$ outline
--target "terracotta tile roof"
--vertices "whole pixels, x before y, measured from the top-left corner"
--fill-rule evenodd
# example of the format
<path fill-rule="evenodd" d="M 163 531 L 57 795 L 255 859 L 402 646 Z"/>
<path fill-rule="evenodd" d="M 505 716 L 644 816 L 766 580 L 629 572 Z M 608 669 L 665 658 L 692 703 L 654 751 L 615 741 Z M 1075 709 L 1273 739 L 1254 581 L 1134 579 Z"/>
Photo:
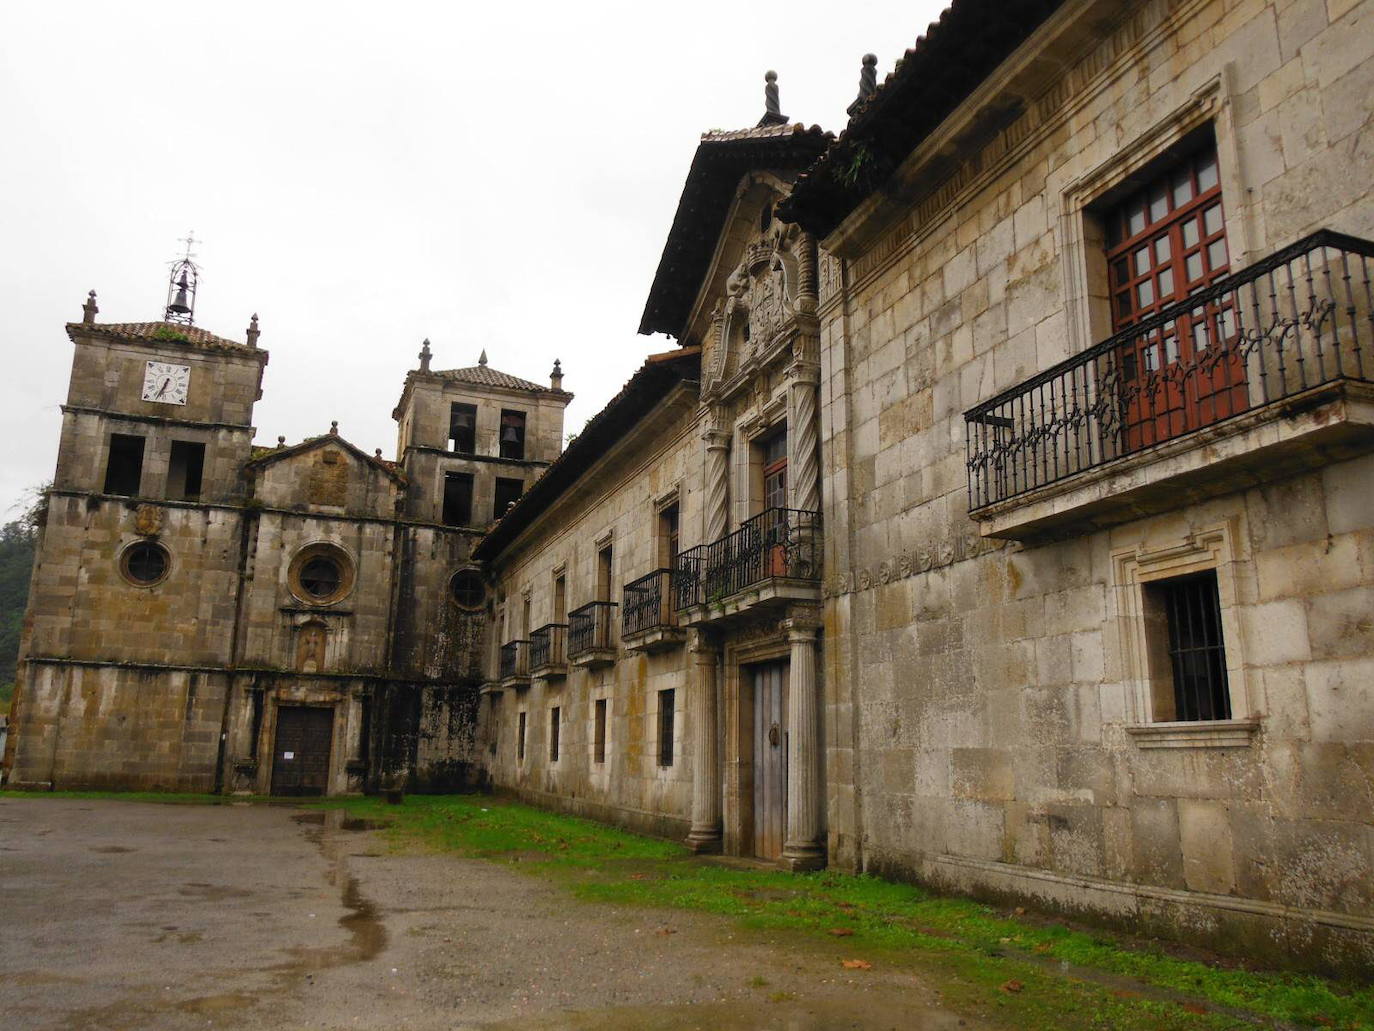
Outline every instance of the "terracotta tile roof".
<path fill-rule="evenodd" d="M 879 190 L 915 147 L 933 131 L 1041 25 L 1062 5 L 1063 0 L 954 0 L 911 46 L 872 95 L 854 104 L 848 126 L 818 160 L 798 177 L 791 194 L 778 205 L 778 217 L 797 223 L 823 240 L 870 195 Z"/>
<path fill-rule="evenodd" d="M 541 392 L 551 392 L 551 387 L 546 384 L 540 384 L 505 373 L 484 365 L 450 370 L 437 370 L 431 374 L 450 380 L 478 385 L 500 387 L 508 389 Z"/>
<path fill-rule="evenodd" d="M 106 324 L 76 322 L 67 324 L 68 335 L 93 334 L 120 339 L 162 343 L 169 342 L 181 342 L 199 346 L 230 347 L 245 350 L 252 350 L 244 343 L 219 336 L 199 327 L 159 321 L 153 322 Z"/>

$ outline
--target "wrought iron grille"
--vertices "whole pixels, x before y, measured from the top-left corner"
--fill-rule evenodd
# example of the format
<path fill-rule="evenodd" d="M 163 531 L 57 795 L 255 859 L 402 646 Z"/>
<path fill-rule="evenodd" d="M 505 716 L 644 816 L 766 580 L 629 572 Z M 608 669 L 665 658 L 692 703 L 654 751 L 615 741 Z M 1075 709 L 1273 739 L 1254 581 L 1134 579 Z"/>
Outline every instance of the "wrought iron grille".
<path fill-rule="evenodd" d="M 605 601 L 595 601 L 582 606 L 569 614 L 568 645 L 568 656 L 573 657 L 583 653 L 599 649 L 609 649 L 614 647 L 612 630 L 617 603 Z"/>
<path fill-rule="evenodd" d="M 1164 615 L 1168 628 L 1168 650 L 1172 669 L 1176 720 L 1222 720 L 1231 718 L 1230 703 L 1217 580 L 1214 570 L 1146 585 Z"/>
<path fill-rule="evenodd" d="M 662 568 L 625 585 L 622 610 L 622 634 L 627 636 L 658 627 L 676 626 L 675 612 L 672 602 L 672 569 Z"/>
<path fill-rule="evenodd" d="M 768 579 L 779 578 L 819 581 L 821 572 L 820 513 L 812 511 L 770 508 L 742 524 L 738 530 L 714 542 L 696 547 L 678 556 L 673 585 L 677 609 L 717 601 Z"/>
<path fill-rule="evenodd" d="M 568 625 L 560 623 L 549 623 L 532 632 L 530 639 L 530 667 L 536 669 L 547 666 L 558 666 L 566 664 L 566 650 Z"/>
<path fill-rule="evenodd" d="M 529 675 L 529 640 L 515 640 L 504 645 L 500 648 L 499 659 L 499 678 L 504 679 Z"/>
<path fill-rule="evenodd" d="M 1374 380 L 1374 354 L 1367 354 L 1374 339 L 1374 243 L 1325 229 L 1201 290 L 966 412 L 969 507 L 973 511 L 1338 379 Z"/>

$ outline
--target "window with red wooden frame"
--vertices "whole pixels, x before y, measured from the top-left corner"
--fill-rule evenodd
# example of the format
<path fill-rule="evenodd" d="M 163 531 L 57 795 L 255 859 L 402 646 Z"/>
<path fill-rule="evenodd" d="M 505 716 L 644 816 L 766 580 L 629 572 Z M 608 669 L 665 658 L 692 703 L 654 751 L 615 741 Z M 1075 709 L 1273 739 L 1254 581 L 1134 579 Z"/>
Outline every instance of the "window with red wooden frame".
<path fill-rule="evenodd" d="M 1107 253 L 1114 332 L 1125 331 L 1231 272 L 1215 146 L 1210 144 L 1150 176 L 1146 185 L 1106 213 Z M 1200 306 L 1128 340 L 1120 349 L 1124 444 L 1129 451 L 1156 443 L 1238 413 L 1248 406 L 1243 362 L 1234 350 L 1235 318 L 1229 299 Z"/>
<path fill-rule="evenodd" d="M 765 510 L 771 508 L 784 508 L 788 507 L 787 490 L 787 435 L 785 429 L 764 440 L 760 445 L 763 464 L 763 506 Z"/>

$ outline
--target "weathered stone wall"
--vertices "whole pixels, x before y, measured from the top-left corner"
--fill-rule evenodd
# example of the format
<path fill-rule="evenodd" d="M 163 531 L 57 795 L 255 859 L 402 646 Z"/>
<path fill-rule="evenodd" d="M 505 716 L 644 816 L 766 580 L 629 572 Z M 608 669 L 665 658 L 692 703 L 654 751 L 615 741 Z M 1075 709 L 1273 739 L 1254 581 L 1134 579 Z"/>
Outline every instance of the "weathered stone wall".
<path fill-rule="evenodd" d="M 920 185 L 921 152 L 902 173 L 908 205 L 840 228 L 822 270 L 822 432 L 826 482 L 828 747 L 832 861 L 1006 896 L 1021 895 L 1167 932 L 1339 968 L 1374 963 L 1374 868 L 1369 847 L 1369 785 L 1374 782 L 1374 713 L 1367 702 L 1374 652 L 1367 613 L 1374 610 L 1374 465 L 1365 457 L 1201 503 L 1180 494 L 1176 511 L 1056 542 L 1025 545 L 983 540 L 968 514 L 963 411 L 1108 335 L 1090 205 L 1187 133 L 1210 127 L 1217 142 L 1232 268 L 1239 268 L 1321 225 L 1367 236 L 1374 232 L 1368 91 L 1374 72 L 1374 4 L 1248 1 L 1144 3 L 1092 40 L 1065 31 L 1055 61 L 1030 64 L 1063 69 L 1005 130 L 947 150 L 941 176 Z M 1224 527 L 1226 553 L 1218 560 L 1234 696 L 1259 729 L 1226 746 L 1148 747 L 1128 730 L 1143 719 L 1127 657 L 1119 553 L 1177 548 Z"/>
<path fill-rule="evenodd" d="M 484 736 L 493 785 L 538 802 L 659 834 L 683 835 L 690 812 L 692 728 L 686 718 L 688 655 L 684 645 L 651 656 L 625 650 L 621 641 L 621 615 L 617 608 L 611 635 L 616 651 L 614 664 L 596 669 L 570 667 L 564 679 L 535 679 L 528 687 L 508 688 L 487 697 Z M 496 644 L 528 636 L 528 632 L 554 621 L 554 577 L 565 576 L 568 612 L 596 599 L 598 548 L 608 542 L 613 550 L 612 601 L 621 602 L 623 585 L 662 566 L 657 513 L 672 497 L 679 506 L 684 548 L 695 543 L 701 518 L 700 441 L 696 426 L 694 389 L 680 388 L 556 503 L 529 534 L 506 552 L 495 575 L 503 600 Z M 674 689 L 674 763 L 666 767 L 658 765 L 658 691 Z M 593 762 L 596 700 L 608 701 L 605 763 Z M 549 726 L 553 707 L 560 708 L 559 757 L 550 762 Z M 518 721 L 523 711 L 527 721 L 524 761 L 517 759 Z M 530 601 L 530 626 L 523 626 L 524 597 Z"/>
<path fill-rule="evenodd" d="M 216 787 L 216 766 L 227 679 L 222 673 L 29 661 L 24 664 L 16 716 L 23 733 L 14 738 L 14 760 L 10 782 L 13 786 L 62 790 L 129 790 L 210 792 Z"/>

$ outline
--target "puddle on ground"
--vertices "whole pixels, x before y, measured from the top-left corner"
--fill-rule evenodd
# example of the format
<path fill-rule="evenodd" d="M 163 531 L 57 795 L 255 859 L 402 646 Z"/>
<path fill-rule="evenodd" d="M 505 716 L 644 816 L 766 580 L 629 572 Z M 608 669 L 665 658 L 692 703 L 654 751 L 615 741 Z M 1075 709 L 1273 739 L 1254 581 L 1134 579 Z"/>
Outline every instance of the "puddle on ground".
<path fill-rule="evenodd" d="M 292 817 L 294 822 L 308 826 L 319 826 L 329 830 L 337 830 L 353 832 L 377 830 L 387 827 L 386 822 L 367 819 L 348 815 L 342 809 L 299 813 Z"/>
<path fill-rule="evenodd" d="M 180 1001 L 174 1005 L 177 1010 L 193 1013 L 213 1013 L 249 1007 L 255 1004 L 256 999 L 248 995 L 233 993 L 227 993 L 193 998 Z"/>
<path fill-rule="evenodd" d="M 234 898 L 244 898 L 251 897 L 251 892 L 247 890 L 232 888 L 220 885 L 215 885 L 204 882 L 188 882 L 177 891 L 182 896 L 199 898 L 209 901 L 218 901 Z"/>

